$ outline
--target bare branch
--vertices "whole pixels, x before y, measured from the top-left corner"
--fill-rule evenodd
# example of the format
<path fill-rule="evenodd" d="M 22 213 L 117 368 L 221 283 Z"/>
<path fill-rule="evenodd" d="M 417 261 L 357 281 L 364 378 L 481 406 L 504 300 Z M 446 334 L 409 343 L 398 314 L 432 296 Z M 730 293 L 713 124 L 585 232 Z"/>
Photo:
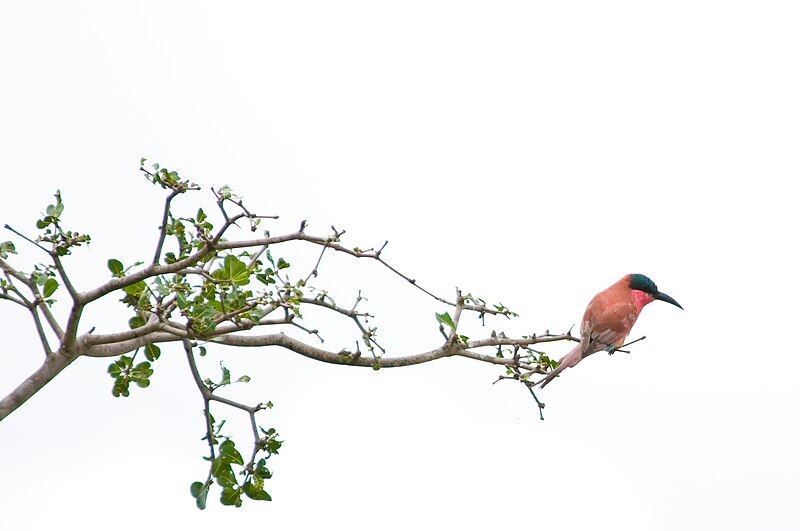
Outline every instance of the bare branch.
<path fill-rule="evenodd" d="M 44 363 L 35 371 L 6 396 L 0 400 L 0 422 L 2 420 L 32 397 L 37 392 L 56 377 L 59 373 L 75 359 L 59 355 L 52 355 L 45 358 Z"/>
<path fill-rule="evenodd" d="M 77 353 L 75 348 L 77 340 L 77 331 L 82 313 L 85 305 L 75 302 L 68 316 L 67 322 L 61 343 L 60 351 L 65 355 L 70 356 L 76 355 Z"/>
<path fill-rule="evenodd" d="M 0 269 L 2 269 L 7 276 L 11 276 L 24 284 L 30 288 L 33 283 L 30 279 L 2 259 L 0 259 Z"/>
<path fill-rule="evenodd" d="M 30 309 L 31 314 L 34 321 L 36 330 L 43 348 L 44 352 L 46 356 L 50 356 L 52 352 L 47 338 L 40 318 L 37 309 L 37 305 L 33 305 Z"/>
<path fill-rule="evenodd" d="M 5 265 L 3 268 L 3 273 L 6 278 L 7 286 L 4 286 L 0 298 L 12 301 L 26 308 L 30 313 L 34 322 L 35 327 L 46 356 L 49 356 L 52 352 L 39 315 L 39 307 L 46 311 L 45 316 L 52 319 L 52 315 L 47 307 L 43 303 L 43 299 L 36 284 L 29 279 L 22 278 L 21 281 L 27 286 L 34 296 L 33 301 L 28 300 L 16 286 L 12 279 L 20 280 L 18 276 L 13 276 L 9 270 L 14 271 L 10 266 Z M 8 294 L 9 288 L 14 297 Z"/>
<path fill-rule="evenodd" d="M 336 243 L 343 232 L 336 232 L 333 237 L 321 237 L 308 235 L 301 231 L 293 233 L 264 239 L 227 242 L 221 242 L 214 247 L 219 250 L 261 246 L 295 240 L 305 241 L 333 249 L 340 252 L 359 258 L 370 258 L 375 260 L 391 271 L 416 287 L 434 299 L 450 306 L 454 306 L 456 304 L 439 297 L 417 284 L 416 280 L 405 275 L 382 259 L 380 255 L 388 242 L 377 251 L 363 251 L 357 248 L 351 249 Z M 485 313 L 504 313 L 487 308 Z"/>
<path fill-rule="evenodd" d="M 629 346 L 638 342 L 646 339 L 646 336 L 641 336 L 641 337 L 626 343 L 616 348 L 609 352 L 609 355 L 614 353 L 617 352 L 630 353 L 630 351 L 626 350 L 621 350 L 625 347 Z"/>
<path fill-rule="evenodd" d="M 0 293 L 0 299 L 8 300 L 19 305 L 27 308 L 27 305 L 23 301 L 18 299 L 7 293 L 6 293 L 4 289 L 4 293 Z"/>
<path fill-rule="evenodd" d="M 51 329 L 56 335 L 58 337 L 59 341 L 63 340 L 64 334 L 63 330 L 55 318 L 52 312 L 47 304 L 40 304 L 38 307 L 44 316 L 47 322 Z"/>
<path fill-rule="evenodd" d="M 12 292 L 16 294 L 17 298 L 7 295 L 5 287 L 3 293 L 0 293 L 0 298 L 12 301 L 29 309 L 33 303 L 23 296 L 14 284 L 12 278 L 22 282 L 31 292 L 35 301 L 42 301 L 43 299 L 35 282 L 28 278 L 0 258 L 0 269 L 2 269 Z M 57 335 L 60 340 L 63 336 L 63 331 L 55 319 L 47 304 L 42 304 L 39 308 L 53 331 Z"/>
<path fill-rule="evenodd" d="M 50 251 L 37 242 L 29 238 L 7 224 L 3 227 L 37 247 L 49 255 Z"/>
<path fill-rule="evenodd" d="M 524 347 L 539 343 L 557 342 L 564 341 L 574 341 L 579 342 L 580 338 L 574 336 L 569 333 L 558 335 L 554 335 L 547 333 L 544 335 L 533 335 L 529 337 L 525 337 L 520 339 L 514 339 L 503 336 L 499 336 L 487 339 L 475 340 L 471 340 L 467 342 L 467 348 L 478 348 L 490 346 L 520 346 Z"/>
<path fill-rule="evenodd" d="M 323 307 L 351 318 L 362 317 L 373 317 L 367 313 L 360 313 L 355 311 L 355 304 L 353 309 L 349 310 L 339 307 L 320 298 L 310 298 L 304 297 L 300 299 L 300 303 Z M 360 294 L 357 302 L 361 299 Z"/>
<path fill-rule="evenodd" d="M 322 259 L 325 253 L 329 246 L 324 244 L 320 253 L 316 263 L 313 268 L 305 279 L 304 283 L 307 284 L 312 277 L 318 277 L 318 269 L 320 265 Z M 301 232 L 304 230 L 305 226 L 301 224 Z"/>
<path fill-rule="evenodd" d="M 310 335 L 314 335 L 318 338 L 321 343 L 325 341 L 320 335 L 318 329 L 310 329 L 301 325 L 293 320 L 294 319 L 289 318 L 288 321 L 289 324 L 302 330 Z"/>
<path fill-rule="evenodd" d="M 281 333 L 254 336 L 250 335 L 226 334 L 210 339 L 210 342 L 234 346 L 251 347 L 279 346 L 312 359 L 327 363 L 369 367 L 373 366 L 372 360 L 359 358 L 348 362 L 343 360 L 347 354 L 353 354 L 348 351 L 333 352 L 306 344 L 281 332 Z M 496 365 L 506 365 L 513 364 L 514 360 L 478 353 L 458 343 L 448 343 L 439 348 L 427 352 L 397 357 L 382 358 L 380 362 L 380 368 L 393 368 L 420 364 L 446 357 L 461 356 Z M 501 344 L 527 346 L 539 342 L 537 338 L 514 339 L 504 338 L 497 338 L 494 345 L 491 339 L 481 340 L 483 346 L 497 346 Z M 538 372 L 542 372 L 532 365 L 521 364 L 524 368 Z"/>
<path fill-rule="evenodd" d="M 26 308 L 30 308 L 31 303 L 19 290 L 13 282 L 12 277 L 10 276 L 8 271 L 4 270 L 4 276 L 6 277 L 7 285 L 3 287 L 3 291 L 0 294 L 0 298 L 12 301 Z"/>
<path fill-rule="evenodd" d="M 456 302 L 453 320 L 454 325 L 449 337 L 452 339 L 456 337 L 458 325 L 464 308 L 465 298 L 461 294 L 461 290 L 456 287 Z"/>
<path fill-rule="evenodd" d="M 164 326 L 155 315 L 151 315 L 149 320 L 144 326 L 120 332 L 107 334 L 88 334 L 82 337 L 81 341 L 83 346 L 88 348 L 94 346 L 114 343 L 118 343 L 146 336 L 151 333 L 163 329 Z"/>
<path fill-rule="evenodd" d="M 172 190 L 166 199 L 160 228 L 160 232 L 156 248 L 152 262 L 152 264 L 158 264 L 160 260 L 163 247 L 167 234 L 167 225 L 169 218 L 172 200 L 181 193 L 177 190 Z"/>
<path fill-rule="evenodd" d="M 79 296 L 64 268 L 59 256 L 55 252 L 51 252 L 50 254 L 56 269 L 65 286 L 69 293 L 72 300 L 77 302 Z"/>
<path fill-rule="evenodd" d="M 212 462 L 215 458 L 215 440 L 212 419 L 210 409 L 210 398 L 212 394 L 211 390 L 204 384 L 198 370 L 194 356 L 191 343 L 187 340 L 183 340 L 183 344 L 187 357 L 192 375 L 196 385 L 200 391 L 204 402 L 204 415 L 206 426 L 206 437 L 209 448 L 209 455 Z M 207 485 L 211 483 L 212 477 L 212 472 L 210 469 L 206 481 Z"/>

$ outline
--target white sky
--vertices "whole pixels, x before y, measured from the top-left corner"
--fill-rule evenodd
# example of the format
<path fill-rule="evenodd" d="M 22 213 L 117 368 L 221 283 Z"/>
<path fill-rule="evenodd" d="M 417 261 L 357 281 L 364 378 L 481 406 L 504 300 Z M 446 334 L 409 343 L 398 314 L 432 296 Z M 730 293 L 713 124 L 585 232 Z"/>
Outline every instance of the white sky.
<path fill-rule="evenodd" d="M 216 378 L 219 360 L 254 380 L 231 396 L 276 403 L 263 422 L 276 427 L 286 441 L 266 488 L 276 501 L 223 509 L 214 490 L 205 513 L 195 509 L 188 484 L 204 477 L 201 401 L 179 349 L 166 349 L 148 390 L 133 389 L 130 399 L 113 399 L 105 360 L 80 360 L 0 425 L 0 528 L 45 529 L 75 524 L 86 530 L 223 524 L 358 529 L 532 527 L 571 529 L 796 529 L 799 463 L 797 317 L 798 143 L 800 139 L 800 9 L 795 2 L 406 2 L 226 2 L 223 8 L 200 2 L 56 2 L 4 3 L 0 17 L 0 151 L 3 167 L 0 221 L 29 232 L 57 188 L 64 193 L 67 224 L 94 236 L 91 247 L 68 258 L 80 290 L 105 280 L 107 258 L 130 262 L 151 257 L 162 197 L 136 174 L 140 156 L 159 162 L 204 185 L 206 190 L 181 203 L 189 211 L 212 203 L 208 186 L 229 184 L 258 212 L 282 215 L 275 229 L 291 230 L 308 218 L 311 232 L 326 233 L 331 224 L 348 230 L 346 243 L 367 247 L 391 240 L 385 257 L 429 288 L 450 298 L 455 286 L 514 308 L 522 317 L 482 328 L 472 319 L 464 331 L 474 338 L 503 328 L 509 335 L 565 330 L 578 320 L 591 296 L 630 272 L 646 273 L 687 309 L 657 303 L 647 307 L 632 334 L 649 336 L 629 355 L 593 356 L 540 393 L 548 406 L 542 423 L 526 390 L 511 383 L 491 385 L 499 370 L 461 359 L 406 369 L 374 371 L 321 365 L 280 350 L 214 351 L 204 366 Z M 317 282 L 347 302 L 363 287 L 389 354 L 407 354 L 439 346 L 434 313 L 443 309 L 374 266 L 330 256 Z M 41 354 L 27 316 L 1 304 L 0 393 L 5 394 L 41 362 Z M 84 324 L 107 332 L 124 326 L 128 315 L 110 308 L 89 313 Z M 315 321 L 332 349 L 352 344 L 347 322 Z M 25 261 L 41 258 L 17 240 Z"/>

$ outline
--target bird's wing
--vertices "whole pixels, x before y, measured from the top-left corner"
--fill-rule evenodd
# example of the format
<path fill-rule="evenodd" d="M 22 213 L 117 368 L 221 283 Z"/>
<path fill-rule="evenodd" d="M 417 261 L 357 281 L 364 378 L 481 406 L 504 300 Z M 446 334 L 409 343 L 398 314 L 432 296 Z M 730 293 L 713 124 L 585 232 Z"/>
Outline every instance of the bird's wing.
<path fill-rule="evenodd" d="M 587 309 L 583 319 L 582 338 L 585 343 L 584 357 L 592 353 L 612 347 L 618 347 L 623 344 L 638 316 L 637 308 L 632 301 L 620 301 L 609 298 L 605 300 L 593 300 Z"/>

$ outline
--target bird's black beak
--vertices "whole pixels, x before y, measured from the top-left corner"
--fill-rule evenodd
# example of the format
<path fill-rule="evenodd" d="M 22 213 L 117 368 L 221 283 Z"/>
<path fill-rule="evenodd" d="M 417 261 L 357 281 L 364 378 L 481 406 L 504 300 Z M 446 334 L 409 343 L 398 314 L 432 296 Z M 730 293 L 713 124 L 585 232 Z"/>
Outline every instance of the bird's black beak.
<path fill-rule="evenodd" d="M 654 296 L 655 299 L 670 303 L 670 304 L 674 305 L 683 310 L 682 306 L 674 299 L 668 295 L 664 293 L 660 292 L 656 292 Z"/>

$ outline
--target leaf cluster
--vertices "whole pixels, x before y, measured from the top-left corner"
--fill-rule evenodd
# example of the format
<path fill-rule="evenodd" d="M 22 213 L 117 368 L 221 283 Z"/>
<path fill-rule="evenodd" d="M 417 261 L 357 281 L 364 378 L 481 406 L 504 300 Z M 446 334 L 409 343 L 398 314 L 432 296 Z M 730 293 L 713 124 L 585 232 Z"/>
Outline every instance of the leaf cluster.
<path fill-rule="evenodd" d="M 60 257 L 70 254 L 72 248 L 77 247 L 81 245 L 90 243 L 91 237 L 87 234 L 83 234 L 63 229 L 61 223 L 61 216 L 64 210 L 64 206 L 60 191 L 55 193 L 56 203 L 48 206 L 45 215 L 37 221 L 36 227 L 44 232 L 37 238 L 37 242 L 42 242 L 51 244 L 52 248 L 51 252 Z"/>
<path fill-rule="evenodd" d="M 134 357 L 127 356 L 123 355 L 108 367 L 108 372 L 114 380 L 114 384 L 112 388 L 112 394 L 116 397 L 128 397 L 130 394 L 129 388 L 131 381 L 143 389 L 150 385 L 150 378 L 153 374 L 153 370 L 149 361 L 145 361 L 134 365 Z M 154 344 L 153 348 L 158 349 Z"/>
<path fill-rule="evenodd" d="M 190 493 L 195 499 L 198 508 L 205 509 L 208 495 L 214 482 L 221 488 L 220 501 L 223 505 L 241 507 L 244 497 L 259 501 L 272 501 L 271 497 L 265 489 L 265 481 L 272 478 L 272 474 L 266 465 L 268 458 L 278 453 L 283 441 L 278 440 L 278 434 L 274 428 L 266 429 L 259 427 L 262 436 L 257 439 L 254 447 L 252 459 L 247 464 L 232 438 L 220 435 L 220 432 L 226 421 L 216 424 L 213 417 L 208 414 L 209 432 L 204 438 L 210 442 L 211 454 L 207 459 L 210 463 L 209 475 L 205 481 L 197 481 L 191 484 Z"/>

